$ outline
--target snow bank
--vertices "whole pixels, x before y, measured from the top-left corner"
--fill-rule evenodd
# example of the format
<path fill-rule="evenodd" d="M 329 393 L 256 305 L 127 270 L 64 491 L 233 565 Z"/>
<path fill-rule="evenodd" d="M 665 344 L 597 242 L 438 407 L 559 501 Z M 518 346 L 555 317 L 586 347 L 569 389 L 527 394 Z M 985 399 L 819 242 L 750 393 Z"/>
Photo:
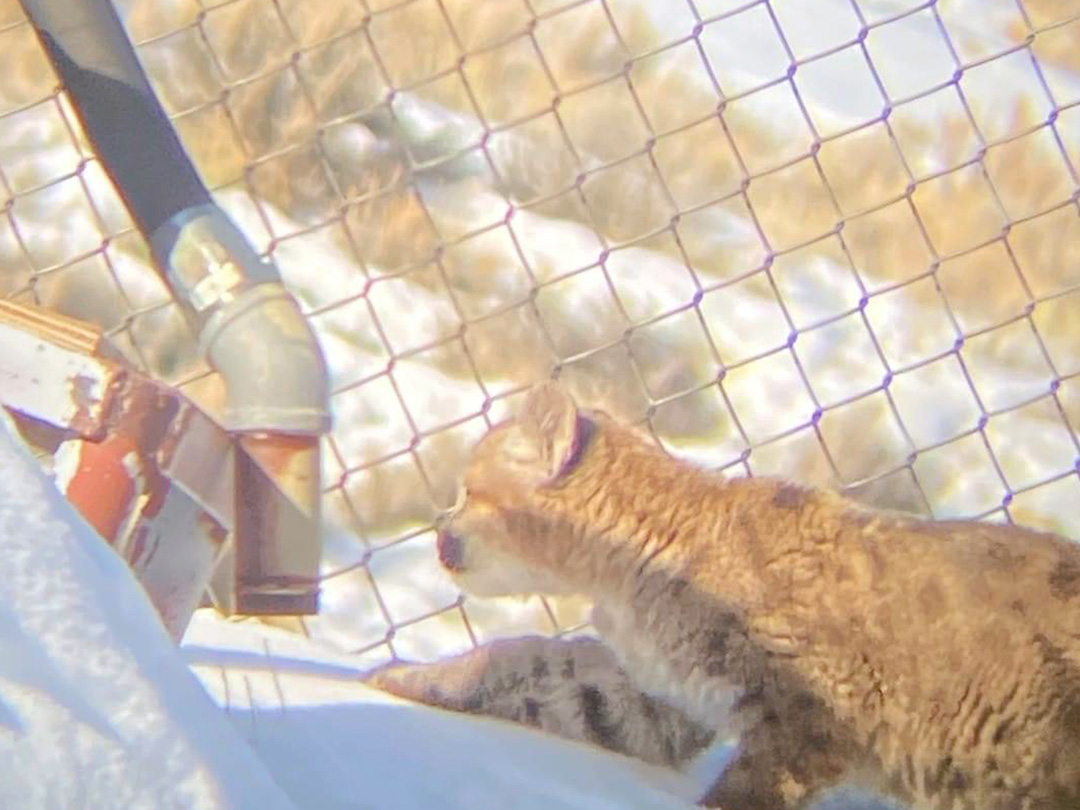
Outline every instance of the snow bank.
<path fill-rule="evenodd" d="M 13 439 L 6 422 L 0 425 L 0 555 L 4 570 L 0 582 L 0 806 L 7 808 L 179 809 L 258 808 L 285 810 L 293 807 L 257 759 L 213 705 L 179 657 L 144 594 L 124 564 L 82 520 L 41 473 L 36 463 Z"/>
<path fill-rule="evenodd" d="M 357 658 L 333 653 L 299 636 L 254 622 L 228 622 L 202 610 L 194 618 L 184 642 L 184 654 L 211 694 L 225 707 L 231 720 L 300 806 L 328 810 L 362 807 L 479 810 L 513 807 L 517 810 L 661 810 L 687 810 L 703 788 L 691 778 L 511 724 L 418 706 L 360 685 Z"/>

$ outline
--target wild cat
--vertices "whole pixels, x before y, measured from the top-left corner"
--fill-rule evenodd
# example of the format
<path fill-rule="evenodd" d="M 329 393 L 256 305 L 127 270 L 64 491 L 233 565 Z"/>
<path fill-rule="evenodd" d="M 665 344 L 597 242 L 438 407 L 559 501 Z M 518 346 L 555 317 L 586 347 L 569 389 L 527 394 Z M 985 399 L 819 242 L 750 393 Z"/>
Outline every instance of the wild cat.
<path fill-rule="evenodd" d="M 556 382 L 532 389 L 517 418 L 495 427 L 476 445 L 463 476 L 463 498 L 438 532 L 440 560 L 466 592 L 481 595 L 582 593 L 594 600 L 594 622 L 603 642 L 524 639 L 500 643 L 440 665 L 390 667 L 371 680 L 389 690 L 451 708 L 508 717 L 655 761 L 678 764 L 702 748 L 717 729 L 738 729 L 737 754 L 700 802 L 733 810 L 802 808 L 828 787 L 854 783 L 925 810 L 1080 810 L 1080 546 L 1058 537 L 1008 525 L 956 521 L 936 522 L 868 510 L 837 494 L 764 478 L 727 479 L 672 458 L 649 440 L 600 412 L 582 412 Z"/>

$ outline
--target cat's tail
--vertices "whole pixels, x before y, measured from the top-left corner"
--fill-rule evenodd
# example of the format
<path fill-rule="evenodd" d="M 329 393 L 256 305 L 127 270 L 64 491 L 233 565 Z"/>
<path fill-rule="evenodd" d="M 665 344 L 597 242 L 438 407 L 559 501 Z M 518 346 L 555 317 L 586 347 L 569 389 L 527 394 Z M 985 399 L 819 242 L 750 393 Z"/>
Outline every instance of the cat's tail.
<path fill-rule="evenodd" d="M 374 671 L 363 679 L 367 684 L 401 697 L 447 709 L 519 722 L 573 740 L 584 741 L 655 764 L 681 767 L 711 743 L 714 734 L 688 719 L 681 711 L 640 691 L 631 682 L 610 651 L 597 640 L 588 638 L 562 639 L 531 636 L 497 641 L 456 657 L 431 664 L 393 663 Z"/>

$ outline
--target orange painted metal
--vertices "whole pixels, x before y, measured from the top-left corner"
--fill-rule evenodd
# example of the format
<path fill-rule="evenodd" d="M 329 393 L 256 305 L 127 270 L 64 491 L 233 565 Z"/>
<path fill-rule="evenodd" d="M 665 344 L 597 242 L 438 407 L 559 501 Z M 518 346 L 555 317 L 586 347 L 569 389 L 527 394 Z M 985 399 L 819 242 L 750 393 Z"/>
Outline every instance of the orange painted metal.
<path fill-rule="evenodd" d="M 319 437 L 250 432 L 235 437 L 177 390 L 155 382 L 114 356 L 95 327 L 31 307 L 0 301 L 0 403 L 17 415 L 24 438 L 51 460 L 57 485 L 99 534 L 130 564 L 171 632 L 178 637 L 209 586 L 213 603 L 224 611 L 266 615 L 314 613 L 318 609 Z"/>

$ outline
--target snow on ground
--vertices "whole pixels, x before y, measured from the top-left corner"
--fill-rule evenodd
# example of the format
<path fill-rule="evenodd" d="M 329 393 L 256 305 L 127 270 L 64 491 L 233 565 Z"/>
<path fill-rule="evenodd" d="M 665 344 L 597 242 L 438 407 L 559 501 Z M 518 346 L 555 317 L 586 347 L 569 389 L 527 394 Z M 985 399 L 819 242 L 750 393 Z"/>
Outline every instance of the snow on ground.
<path fill-rule="evenodd" d="M 513 808 L 543 810 L 625 808 L 687 808 L 700 787 L 692 779 L 508 723 L 418 707 L 358 684 L 357 658 L 335 654 L 293 634 L 251 622 L 228 623 L 203 610 L 195 615 L 184 642 L 183 654 L 214 698 L 226 707 L 229 718 L 300 806 L 330 810 L 358 807 L 387 808 Z"/>
<path fill-rule="evenodd" d="M 8 810 L 54 808 L 217 810 L 236 808 L 287 810 L 292 806 L 267 771 L 220 714 L 181 661 L 151 605 L 125 565 L 79 517 L 10 434 L 5 422 L 0 427 L 0 555 L 4 570 L 0 582 L 0 805 Z"/>

